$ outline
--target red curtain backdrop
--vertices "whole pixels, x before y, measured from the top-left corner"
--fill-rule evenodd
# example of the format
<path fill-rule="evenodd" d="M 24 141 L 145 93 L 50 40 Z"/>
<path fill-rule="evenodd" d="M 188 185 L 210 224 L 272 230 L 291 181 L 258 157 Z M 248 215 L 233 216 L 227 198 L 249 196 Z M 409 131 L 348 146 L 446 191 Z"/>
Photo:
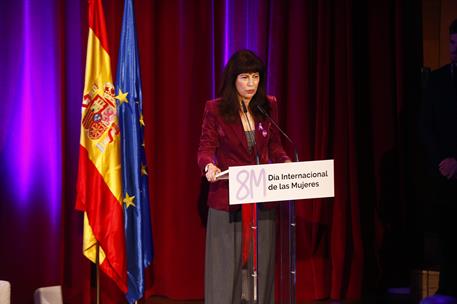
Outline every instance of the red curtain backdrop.
<path fill-rule="evenodd" d="M 415 260 L 410 258 L 419 245 L 410 237 L 414 233 L 414 195 L 411 183 L 411 128 L 420 97 L 421 44 L 420 39 L 420 5 L 409 1 L 380 1 L 361 4 L 350 0 L 308 0 L 233 1 L 135 0 L 135 7 L 140 53 L 146 133 L 145 142 L 148 160 L 155 259 L 147 274 L 147 296 L 155 294 L 177 299 L 203 299 L 205 233 L 200 174 L 196 164 L 196 155 L 204 103 L 216 95 L 225 59 L 239 48 L 252 48 L 263 58 L 268 68 L 268 94 L 277 96 L 280 103 L 280 124 L 296 143 L 301 161 L 335 158 L 335 199 L 297 201 L 297 291 L 299 299 L 357 299 L 381 286 L 404 285 Z M 32 283 L 22 284 L 15 269 L 2 262 L 12 255 L 1 248 L 1 275 L 12 277 L 19 289 L 12 289 L 15 296 L 29 302 L 32 289 L 48 283 L 63 284 L 66 303 L 88 303 L 94 286 L 93 268 L 81 255 L 82 216 L 74 210 L 74 203 L 81 99 L 87 35 L 86 2 L 57 1 L 55 18 L 59 25 L 58 42 L 53 46 L 61 53 L 62 122 L 63 187 L 61 218 L 61 241 L 39 252 L 53 250 L 60 258 L 54 271 L 59 280 L 52 283 L 37 275 Z M 104 1 L 114 70 L 116 66 L 123 0 Z M 108 280 L 102 277 L 102 303 L 122 303 L 123 299 Z M 6 219 L 7 208 L 0 207 L 0 222 L 3 240 L 6 227 L 14 227 L 13 219 Z M 24 267 L 33 267 L 34 261 L 24 259 Z M 396 279 L 390 265 L 398 266 Z M 39 244 L 31 235 L 29 241 Z M 13 193 L 5 199 L 13 201 Z"/>

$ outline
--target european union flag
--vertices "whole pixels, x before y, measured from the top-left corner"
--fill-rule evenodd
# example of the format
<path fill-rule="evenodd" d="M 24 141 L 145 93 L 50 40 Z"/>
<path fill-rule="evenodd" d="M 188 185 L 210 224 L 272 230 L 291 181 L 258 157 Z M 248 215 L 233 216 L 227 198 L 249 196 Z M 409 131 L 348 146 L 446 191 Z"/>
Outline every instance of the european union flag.
<path fill-rule="evenodd" d="M 128 290 L 126 297 L 130 304 L 141 298 L 144 292 L 144 269 L 152 262 L 153 250 L 149 204 L 148 177 L 144 145 L 144 128 L 140 68 L 135 24 L 134 9 L 132 0 L 125 0 L 116 80 L 117 99 L 119 122 L 121 133 L 122 193 L 123 197 L 124 223 L 127 258 Z"/>

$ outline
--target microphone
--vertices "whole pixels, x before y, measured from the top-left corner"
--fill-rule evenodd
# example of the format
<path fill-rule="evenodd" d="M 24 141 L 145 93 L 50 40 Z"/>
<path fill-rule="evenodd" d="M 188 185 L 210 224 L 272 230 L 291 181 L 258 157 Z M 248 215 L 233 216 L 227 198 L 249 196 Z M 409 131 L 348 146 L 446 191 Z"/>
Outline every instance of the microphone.
<path fill-rule="evenodd" d="M 299 162 L 298 154 L 295 143 L 290 139 L 290 138 L 279 126 L 265 110 L 259 105 L 257 105 L 257 107 L 263 115 L 267 117 L 280 132 L 290 143 L 293 146 L 295 159 L 296 162 Z"/>
<path fill-rule="evenodd" d="M 246 114 L 248 110 L 247 109 L 246 105 L 245 104 L 243 100 L 241 103 L 243 112 Z M 248 122 L 249 124 L 249 119 Z"/>
<path fill-rule="evenodd" d="M 256 163 L 259 164 L 260 164 L 260 162 L 258 152 L 256 146 L 255 133 L 254 131 L 254 135 L 252 131 L 253 131 L 251 124 L 247 114 L 248 111 L 246 106 L 243 100 L 241 102 L 243 112 L 247 121 L 250 133 L 249 133 L 252 138 L 254 145 L 254 149 L 256 157 Z"/>

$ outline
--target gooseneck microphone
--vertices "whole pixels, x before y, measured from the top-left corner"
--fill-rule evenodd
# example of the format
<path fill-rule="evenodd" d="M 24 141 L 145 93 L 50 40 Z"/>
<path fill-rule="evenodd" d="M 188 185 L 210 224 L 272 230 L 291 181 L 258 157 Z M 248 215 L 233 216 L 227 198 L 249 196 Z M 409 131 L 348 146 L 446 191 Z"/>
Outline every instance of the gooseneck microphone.
<path fill-rule="evenodd" d="M 285 204 L 281 204 L 279 214 L 280 219 L 279 232 L 281 236 L 286 235 L 287 243 L 288 247 L 287 252 L 287 258 L 281 257 L 281 265 L 283 264 L 283 258 L 289 269 L 282 269 L 283 266 L 281 266 L 281 273 L 287 273 L 286 278 L 290 284 L 287 289 L 287 293 L 289 296 L 289 303 L 295 303 L 296 277 L 296 227 L 295 206 L 295 202 L 292 200 Z M 265 110 L 259 105 L 257 107 L 261 113 L 271 121 L 271 122 L 289 142 L 293 146 L 295 157 L 295 162 L 299 162 L 298 154 L 295 143 L 290 138 L 279 126 Z"/>
<path fill-rule="evenodd" d="M 247 109 L 246 105 L 245 105 L 244 101 L 241 102 L 243 113 L 246 114 L 248 110 Z"/>
<path fill-rule="evenodd" d="M 293 147 L 294 150 L 295 162 L 299 162 L 298 154 L 297 149 L 295 144 L 291 139 L 279 126 L 265 110 L 259 105 L 257 105 L 257 107 L 262 114 L 267 117 L 280 132 L 290 143 Z"/>
<path fill-rule="evenodd" d="M 254 146 L 254 150 L 256 157 L 256 164 L 260 164 L 260 161 L 257 149 L 255 137 L 255 130 L 254 132 L 247 114 L 248 111 L 246 106 L 244 102 L 244 100 L 242 100 L 241 103 L 243 112 L 247 121 L 249 129 L 249 136 L 251 136 Z"/>

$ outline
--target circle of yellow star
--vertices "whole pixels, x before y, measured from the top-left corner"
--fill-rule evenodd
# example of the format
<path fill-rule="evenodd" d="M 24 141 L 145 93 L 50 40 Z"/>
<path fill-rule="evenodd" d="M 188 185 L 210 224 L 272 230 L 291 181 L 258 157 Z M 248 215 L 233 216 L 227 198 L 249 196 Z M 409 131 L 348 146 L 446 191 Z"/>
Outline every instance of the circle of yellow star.
<path fill-rule="evenodd" d="M 135 204 L 133 202 L 135 198 L 135 196 L 129 196 L 129 195 L 126 191 L 126 194 L 123 200 L 123 201 L 127 207 L 127 208 L 131 206 L 135 206 Z"/>
<path fill-rule="evenodd" d="M 148 175 L 147 171 L 147 167 L 145 165 L 141 164 L 141 175 Z"/>
<path fill-rule="evenodd" d="M 124 102 L 128 103 L 128 99 L 127 98 L 128 92 L 124 93 L 123 93 L 121 89 L 119 89 L 119 92 L 117 96 L 114 97 L 119 100 L 119 107 Z"/>

